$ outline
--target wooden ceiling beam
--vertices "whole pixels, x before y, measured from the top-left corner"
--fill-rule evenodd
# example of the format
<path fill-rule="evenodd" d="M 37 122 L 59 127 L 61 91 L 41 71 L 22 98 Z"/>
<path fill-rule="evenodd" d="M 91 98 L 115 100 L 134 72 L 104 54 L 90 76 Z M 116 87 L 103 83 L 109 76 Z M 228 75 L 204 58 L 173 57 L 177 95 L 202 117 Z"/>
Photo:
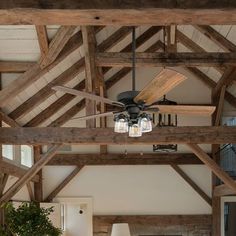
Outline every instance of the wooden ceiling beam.
<path fill-rule="evenodd" d="M 24 72 L 28 70 L 37 63 L 33 62 L 13 61 L 0 61 L 0 73 L 20 73 Z"/>
<path fill-rule="evenodd" d="M 7 115 L 2 111 L 0 109 L 0 116 L 2 121 L 11 127 L 20 127 L 20 126 L 17 122 Z"/>
<path fill-rule="evenodd" d="M 86 103 L 85 99 L 83 99 L 77 103 L 68 110 L 55 120 L 48 125 L 48 127 L 59 127 L 63 125 L 73 117 L 80 111 L 84 109 L 86 105 Z"/>
<path fill-rule="evenodd" d="M 60 166 L 78 166 L 103 165 L 101 166 L 108 165 L 167 165 L 171 164 L 182 165 L 187 165 L 192 164 L 201 165 L 203 164 L 194 154 L 190 153 L 134 153 L 120 154 L 118 153 L 94 154 L 56 154 L 53 159 L 49 161 L 47 165 Z"/>
<path fill-rule="evenodd" d="M 146 145 L 155 143 L 159 144 L 163 143 L 174 144 L 198 143 L 205 144 L 215 144 L 236 143 L 236 127 L 232 127 L 192 126 L 187 126 L 185 127 L 170 127 L 154 128 L 152 132 L 146 134 L 138 138 L 131 138 L 126 134 L 119 134 L 114 132 L 113 128 L 99 128 L 95 129 L 55 127 L 25 128 L 0 128 L 1 135 L 0 136 L 0 143 L 5 144 L 19 144 L 42 145 L 51 143 L 80 144 L 92 144 L 96 145 L 111 144 L 133 144 L 140 145 L 138 144 Z"/>
<path fill-rule="evenodd" d="M 24 169 L 12 164 L 8 162 L 3 160 L 4 159 L 0 159 L 0 170 L 1 172 L 15 177 L 20 178 L 28 171 Z M 35 175 L 32 179 L 33 182 L 38 182 L 39 180 L 39 176 L 37 175 Z"/>
<path fill-rule="evenodd" d="M 13 99 L 21 92 L 36 81 L 41 77 L 46 74 L 49 70 L 53 68 L 64 59 L 69 55 L 67 53 L 62 51 L 63 49 L 62 45 L 63 46 L 66 44 L 69 39 L 67 33 L 70 30 L 59 30 L 55 36 L 50 44 L 48 55 L 51 55 L 54 60 L 58 55 L 59 57 L 58 61 L 57 59 L 53 61 L 47 55 L 42 65 L 47 65 L 44 63 L 50 63 L 52 64 L 47 66 L 42 69 L 39 63 L 37 63 L 28 70 L 17 79 L 0 91 L 0 107 L 5 105 L 8 102 Z M 70 27 L 66 27 L 66 29 L 71 29 Z M 62 35 L 65 35 L 65 38 L 62 37 Z M 60 46 L 62 48 L 56 48 L 57 46 L 59 47 Z M 8 95 L 10 94 L 11 96 Z"/>
<path fill-rule="evenodd" d="M 206 226 L 210 226 L 212 224 L 211 215 L 148 215 L 131 215 L 133 216 L 125 215 L 116 215 L 104 216 L 106 215 L 100 216 L 96 216 L 96 214 L 93 218 L 94 226 L 96 227 L 100 226 L 105 227 L 111 226 L 115 223 L 129 223 L 127 224 L 131 225 L 150 226 L 160 227 L 179 226 L 189 226 L 191 225 L 195 227 L 199 225 L 202 227 Z"/>
<path fill-rule="evenodd" d="M 76 65 L 80 65 L 78 72 L 84 70 L 85 63 L 84 62 L 84 58 L 81 58 L 79 62 L 78 62 L 73 66 L 68 69 L 63 73 L 65 76 L 60 75 L 50 83 L 48 84 L 42 89 L 37 93 L 22 104 L 8 115 L 16 119 L 23 116 L 35 108 L 39 104 L 44 101 L 50 96 L 56 92 L 52 88 L 53 86 L 60 85 L 68 81 L 73 78 L 74 72 L 76 72 Z M 24 126 L 38 126 L 36 125 L 32 125 L 36 120 L 42 122 L 49 118 L 51 114 L 55 114 L 55 112 L 62 108 L 65 104 L 72 100 L 75 97 L 72 95 L 65 95 L 59 99 L 45 110 L 36 117 L 32 119 L 33 120 L 29 122 Z M 66 45 L 64 49 L 62 50 L 62 54 L 66 54 L 63 57 L 69 53 L 67 52 L 72 52 L 76 49 L 83 44 L 82 34 L 83 33 L 79 32 L 71 38 L 68 43 L 70 43 L 70 48 Z M 121 34 L 117 42 L 114 39 L 114 35 L 111 35 L 106 42 L 106 44 L 102 43 L 98 47 L 99 50 L 103 49 L 106 50 L 110 49 L 114 43 L 117 43 L 121 38 L 126 36 L 126 31 L 121 29 L 120 34 Z M 103 27 L 95 27 L 94 29 L 97 34 Z M 85 89 L 82 86 L 83 80 L 80 85 L 76 86 L 76 89 Z M 75 45 L 72 48 L 71 45 Z M 59 106 L 60 103 L 63 106 Z M 127 27 L 122 27 L 123 29 Z"/>
<path fill-rule="evenodd" d="M 64 106 L 70 102 L 75 96 L 69 94 L 65 94 L 60 98 L 39 114 L 26 124 L 24 125 L 27 127 L 33 127 L 38 126 L 44 122 Z M 119 32 L 119 37 L 115 39 L 114 35 L 117 31 L 106 40 L 97 47 L 99 51 L 103 50 L 105 51 L 110 49 L 114 44 L 114 42 L 117 43 L 122 39 L 126 37 L 129 31 L 124 29 L 128 27 L 122 27 Z M 139 36 L 136 40 L 137 48 L 143 44 L 153 36 L 161 30 L 161 27 L 150 27 L 149 29 Z M 109 89 L 117 82 L 130 72 L 130 68 L 125 68 L 120 71 L 116 73 L 109 79 L 105 83 L 106 88 Z M 67 114 L 63 115 L 54 122 L 48 126 L 57 126 L 57 124 L 61 124 L 69 120 L 68 112 Z M 157 50 L 163 46 L 160 41 L 156 42 L 145 51 L 148 52 L 153 52 Z M 72 115 L 78 113 L 82 107 L 79 102 L 77 105 L 70 109 L 70 114 Z M 73 88 L 76 89 L 81 90 L 85 88 L 85 79 Z M 129 44 L 121 51 L 130 51 L 132 46 L 133 45 Z M 106 73 L 110 68 L 105 68 Z M 40 97 L 36 100 L 39 101 Z"/>
<path fill-rule="evenodd" d="M 157 26 L 153 26 L 151 27 L 146 31 L 138 37 L 136 39 L 136 48 L 140 47 L 141 46 L 148 40 L 156 34 L 159 33 L 162 28 L 163 27 Z M 132 49 L 132 42 L 129 44 L 119 52 L 123 53 L 126 52 L 130 52 Z M 103 70 L 104 74 L 108 72 L 108 71 L 113 68 L 111 67 L 107 67 L 103 68 Z"/>
<path fill-rule="evenodd" d="M 62 182 L 47 196 L 44 201 L 47 202 L 51 202 L 58 194 L 63 188 L 65 188 L 68 183 L 80 172 L 83 167 L 83 166 L 81 167 L 76 167 Z"/>
<path fill-rule="evenodd" d="M 60 147 L 61 146 L 59 143 L 58 145 L 54 145 L 49 149 L 47 153 L 43 154 L 38 162 L 36 163 L 18 180 L 4 193 L 0 199 L 0 203 L 4 203 L 9 201 L 18 191 L 34 177 L 47 163 L 53 157 Z"/>
<path fill-rule="evenodd" d="M 123 68 L 117 72 L 108 79 L 106 80 L 105 85 L 107 89 L 109 89 L 113 86 L 119 81 L 131 72 L 131 68 L 127 67 L 125 68 Z M 147 52 L 153 52 L 157 51 L 162 48 L 162 44 L 161 41 L 157 41 L 146 50 L 144 51 Z"/>
<path fill-rule="evenodd" d="M 219 185 L 215 187 L 214 186 L 213 195 L 216 197 L 221 197 L 229 195 L 236 195 L 234 191 L 225 184 L 220 184 L 222 185 Z M 236 180 L 235 183 L 236 185 Z"/>
<path fill-rule="evenodd" d="M 62 50 L 73 34 L 76 28 L 76 26 L 61 26 L 58 30 L 57 34 L 56 35 L 52 40 L 50 43 L 49 48 L 49 49 L 46 55 L 42 58 L 41 59 L 39 63 L 41 68 L 44 68 L 50 64 L 55 60 Z"/>
<path fill-rule="evenodd" d="M 3 193 L 7 183 L 9 176 L 9 175 L 4 173 L 3 175 L 2 173 L 2 176 L 0 186 L 0 195 L 2 195 L 2 193 Z"/>
<path fill-rule="evenodd" d="M 81 26 L 81 28 L 83 39 L 83 44 L 85 56 L 85 75 L 86 73 L 85 82 L 85 91 L 89 93 L 96 93 L 96 90 L 99 89 L 98 80 L 98 73 L 97 68 L 95 62 L 96 40 L 93 26 Z M 85 108 L 86 114 L 87 116 L 96 114 L 96 102 L 92 100 L 88 99 L 86 99 L 86 104 Z M 96 126 L 96 119 L 89 119 L 91 120 L 86 120 L 86 127 L 89 128 L 95 128 Z"/>
<path fill-rule="evenodd" d="M 183 33 L 181 31 L 177 30 L 176 35 L 177 33 L 177 41 L 193 52 L 202 53 L 206 52 L 206 50 L 204 49 Z M 223 68 L 222 66 L 220 67 L 214 67 L 217 71 L 221 73 L 221 74 L 224 73 L 225 69 L 223 65 Z"/>
<path fill-rule="evenodd" d="M 136 63 L 137 67 L 161 67 L 166 66 L 170 67 L 183 66 L 189 66 L 193 67 L 198 66 L 208 66 L 206 67 L 214 66 L 218 66 L 227 65 L 236 66 L 236 53 L 142 53 L 138 52 L 136 55 Z M 97 66 L 108 67 L 132 67 L 132 53 L 125 53 L 109 52 L 107 53 L 98 53 L 96 56 L 96 60 Z"/>
<path fill-rule="evenodd" d="M 84 59 L 82 58 L 77 62 L 62 73 L 56 78 L 50 82 L 35 94 L 19 106 L 8 115 L 10 117 L 15 120 L 20 118 L 27 114 L 31 111 L 38 105 L 43 102 L 52 95 L 56 93 L 56 91 L 52 89 L 55 86 L 59 85 L 63 85 L 67 83 L 73 79 L 84 70 Z"/>
<path fill-rule="evenodd" d="M 171 164 L 171 166 L 185 181 L 198 193 L 201 198 L 205 200 L 205 202 L 209 204 L 210 206 L 212 205 L 212 201 L 210 197 L 193 181 L 179 166 L 175 164 Z"/>
<path fill-rule="evenodd" d="M 231 41 L 226 38 L 221 34 L 215 30 L 215 29 L 210 26 L 206 25 L 195 25 L 194 27 L 202 33 L 208 38 L 211 40 L 220 47 L 224 50 L 230 52 L 236 52 L 236 45 L 231 42 Z"/>
<path fill-rule="evenodd" d="M 211 89 L 216 87 L 216 82 L 208 77 L 208 76 L 198 69 L 196 68 L 192 68 L 188 67 L 190 68 L 185 68 L 197 78 L 201 81 L 207 86 Z M 236 97 L 235 97 L 230 93 L 227 91 L 225 91 L 225 98 L 228 103 L 235 107 L 236 107 Z"/>
<path fill-rule="evenodd" d="M 236 67 L 228 67 L 222 76 L 218 81 L 215 87 L 212 92 L 212 96 L 215 97 L 219 96 L 221 90 L 224 85 L 228 86 L 229 85 L 233 82 L 234 79 L 235 81 L 236 73 Z"/>
<path fill-rule="evenodd" d="M 40 49 L 41 54 L 41 58 L 43 58 L 48 54 L 49 48 L 49 42 L 47 33 L 47 29 L 45 25 L 35 25 L 35 28 L 37 33 L 38 41 Z"/>
<path fill-rule="evenodd" d="M 196 144 L 187 144 L 187 145 L 193 152 L 209 169 L 220 179 L 236 194 L 236 184 L 232 178 L 223 170 L 221 168 L 211 157 L 207 154 Z M 229 143 L 231 143 L 230 141 Z"/>
<path fill-rule="evenodd" d="M 70 94 L 64 94 L 63 96 L 58 99 L 53 103 L 41 112 L 36 116 L 29 121 L 29 122 L 24 125 L 24 127 L 35 127 L 39 126 L 44 122 L 50 118 L 52 116 L 58 111 L 75 98 L 75 96 Z M 85 80 L 82 81 L 74 87 L 72 88 L 78 90 L 83 90 L 85 87 Z"/>
<path fill-rule="evenodd" d="M 217 0 L 213 2 L 210 0 L 206 0 L 198 2 L 192 0 L 182 1 L 179 2 L 162 0 L 158 1 L 146 0 L 145 2 L 132 0 L 119 3 L 109 0 L 105 2 L 94 0 L 90 2 L 83 0 L 79 1 L 73 0 L 66 2 L 62 0 L 55 1 L 51 0 L 34 0 L 30 1 L 20 0 L 6 1 L 8 0 L 2 0 L 0 3 L 0 24 L 5 24 L 9 25 L 14 24 L 32 24 L 36 25 L 40 24 L 47 25 L 169 25 L 174 23 L 179 25 L 184 24 L 213 25 L 212 24 L 222 25 L 227 24 L 236 24 L 236 18 L 235 14 L 236 10 L 236 5 L 233 0 L 227 1 Z"/>

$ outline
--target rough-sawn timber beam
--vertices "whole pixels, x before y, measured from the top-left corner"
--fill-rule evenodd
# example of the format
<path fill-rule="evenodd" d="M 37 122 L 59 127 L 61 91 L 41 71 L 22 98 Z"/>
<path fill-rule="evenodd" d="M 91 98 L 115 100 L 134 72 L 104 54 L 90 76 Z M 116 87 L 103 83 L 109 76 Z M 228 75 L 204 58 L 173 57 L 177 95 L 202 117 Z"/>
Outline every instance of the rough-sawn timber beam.
<path fill-rule="evenodd" d="M 12 164 L 6 161 L 3 161 L 1 158 L 0 163 L 0 172 L 16 177 L 21 178 L 27 171 L 27 170 Z M 31 179 L 33 182 L 37 182 L 39 181 L 39 177 L 40 176 L 36 175 Z"/>
<path fill-rule="evenodd" d="M 236 4 L 234 0 L 217 0 L 213 1 L 209 0 L 199 1 L 190 0 L 182 1 L 171 1 L 161 0 L 157 1 L 149 0 L 143 1 L 139 0 L 117 1 L 110 0 L 104 1 L 92 0 L 88 1 L 84 0 L 72 0 L 68 1 L 60 0 L 56 1 L 52 0 L 2 0 L 0 3 L 0 24 L 32 24 L 36 25 L 40 24 L 47 25 L 154 25 L 187 24 L 209 25 L 236 24 Z"/>
<path fill-rule="evenodd" d="M 190 153 L 129 153 L 125 154 L 113 153 L 109 153 L 105 154 L 56 154 L 53 159 L 49 161 L 47 165 L 54 165 L 59 166 L 68 165 L 77 166 L 98 165 L 165 165 L 174 164 L 178 165 L 199 164 L 203 164 L 194 154 Z"/>
<path fill-rule="evenodd" d="M 207 66 L 205 67 L 216 66 L 228 65 L 235 66 L 236 64 L 236 53 L 217 53 L 213 52 L 209 53 L 192 53 L 188 52 L 180 53 L 147 53 L 138 52 L 136 55 L 136 63 L 137 67 L 160 67 L 167 66 L 171 67 L 182 66 L 192 66 L 190 67 L 199 66 Z M 96 62 L 98 66 L 107 67 L 132 67 L 132 53 L 107 52 L 103 53 L 98 53 L 96 56 Z"/>
<path fill-rule="evenodd" d="M 222 127 L 200 126 L 189 126 L 184 127 L 168 127 L 154 128 L 152 132 L 146 134 L 138 138 L 131 138 L 126 134 L 116 134 L 112 128 L 97 128 L 93 129 L 79 128 L 53 127 L 27 128 L 0 128 L 0 143 L 7 144 L 38 144 L 40 145 L 54 143 L 58 143 L 92 144 L 96 145 L 111 144 L 140 144 L 144 145 L 156 143 L 180 144 L 193 143 L 217 144 L 232 143 L 236 143 L 236 127 Z"/>
<path fill-rule="evenodd" d="M 211 215 L 111 215 L 95 216 L 97 215 L 93 216 L 93 223 L 95 227 L 98 226 L 104 226 L 102 227 L 111 226 L 115 223 L 127 223 L 131 225 L 135 225 L 162 226 L 162 227 L 167 226 L 173 226 L 182 225 L 189 226 L 191 225 L 196 226 L 200 225 L 201 226 L 211 225 Z"/>
<path fill-rule="evenodd" d="M 37 63 L 33 62 L 28 62 L 12 61 L 0 61 L 0 72 L 3 73 L 19 73 L 24 72 L 28 70 Z"/>
<path fill-rule="evenodd" d="M 228 195 L 236 195 L 235 192 L 230 189 L 226 184 L 221 184 L 223 185 L 216 186 L 213 191 L 213 195 L 216 197 L 220 197 Z M 235 183 L 236 185 L 236 180 Z"/>

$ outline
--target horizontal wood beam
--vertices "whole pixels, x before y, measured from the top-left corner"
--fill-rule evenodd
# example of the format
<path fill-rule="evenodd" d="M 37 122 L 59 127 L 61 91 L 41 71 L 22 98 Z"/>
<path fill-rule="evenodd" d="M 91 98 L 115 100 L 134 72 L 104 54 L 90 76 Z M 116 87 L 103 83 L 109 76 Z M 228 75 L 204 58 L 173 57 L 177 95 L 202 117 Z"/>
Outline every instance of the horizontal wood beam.
<path fill-rule="evenodd" d="M 20 73 L 24 72 L 28 70 L 37 63 L 33 62 L 28 62 L 12 61 L 0 61 L 0 72 L 3 73 Z"/>
<path fill-rule="evenodd" d="M 15 177 L 20 178 L 27 172 L 27 169 L 22 169 L 24 168 L 19 167 L 8 162 L 1 159 L 0 160 L 0 172 L 10 175 Z M 39 177 L 40 176 L 36 175 L 31 179 L 33 182 L 37 182 L 39 181 Z"/>
<path fill-rule="evenodd" d="M 198 164 L 203 164 L 194 154 L 188 153 L 129 153 L 125 154 L 113 153 L 108 153 L 106 154 L 56 154 L 53 158 L 47 165 L 74 165 L 78 166 L 97 165 L 164 165 L 175 164 L 179 165 Z"/>
<path fill-rule="evenodd" d="M 235 192 L 230 189 L 226 184 L 221 184 L 223 185 L 216 186 L 213 191 L 213 195 L 216 197 L 219 197 L 229 195 L 236 195 Z M 235 183 L 236 185 L 236 180 Z"/>
<path fill-rule="evenodd" d="M 13 1 L 2 0 L 0 3 L 0 24 L 24 24 L 63 25 L 155 25 L 186 24 L 213 25 L 211 24 L 229 24 L 231 25 L 236 23 L 236 4 L 233 0 L 225 1 L 217 0 L 212 2 L 211 0 L 197 1 L 190 0 L 184 1 L 168 1 L 164 0 L 154 1 L 150 0 L 142 1 L 133 0 L 118 2 L 110 0 L 106 1 L 101 1 L 93 0 L 89 1 L 83 0 L 78 1 L 76 0 L 65 1 L 61 0 L 56 1 L 50 0 L 34 0 L 30 1 L 20 0 L 11 0 Z"/>
<path fill-rule="evenodd" d="M 211 26 L 203 25 L 195 25 L 194 27 L 197 29 L 208 38 L 214 42 L 225 51 L 234 52 L 236 51 L 236 45 L 234 44 L 213 28 Z"/>
<path fill-rule="evenodd" d="M 152 132 L 144 134 L 142 137 L 136 138 L 132 138 L 128 137 L 128 134 L 116 134 L 112 128 L 98 128 L 94 129 L 78 128 L 52 127 L 28 128 L 0 128 L 0 143 L 7 144 L 37 144 L 41 145 L 53 143 L 66 143 L 103 145 L 104 144 L 137 144 L 146 145 L 155 143 L 156 144 L 168 143 L 169 144 L 201 143 L 210 144 L 215 144 L 236 143 L 236 127 L 222 127 L 200 126 L 189 126 L 184 127 L 168 127 L 154 128 Z"/>
<path fill-rule="evenodd" d="M 73 47 L 74 50 L 74 44 L 70 47 L 65 43 L 70 42 L 69 37 L 68 37 L 74 27 L 61 27 L 56 34 L 50 44 L 48 53 L 45 58 L 41 58 L 41 63 L 37 63 L 11 83 L 0 91 L 0 106 L 3 106 L 11 100 L 21 92 L 32 84 L 45 74 L 51 69 L 53 68 L 70 54 Z M 63 46 L 67 46 L 67 50 L 63 50 Z M 42 70 L 41 65 L 43 68 Z M 11 96 L 8 95 L 11 94 Z"/>
<path fill-rule="evenodd" d="M 206 67 L 214 66 L 218 66 L 227 65 L 236 66 L 236 53 L 188 53 L 190 52 L 184 53 L 164 53 L 160 52 L 156 53 L 142 53 L 138 52 L 136 55 L 136 65 L 139 67 L 160 67 L 167 66 L 171 67 L 182 66 L 189 66 L 193 67 L 198 66 L 208 66 Z M 98 66 L 107 67 L 132 67 L 132 53 L 107 52 L 105 53 L 98 53 L 96 56 L 96 62 Z"/>
<path fill-rule="evenodd" d="M 131 225 L 140 225 L 145 226 L 143 225 L 154 226 L 177 226 L 179 225 L 184 226 L 182 225 L 188 226 L 192 225 L 197 226 L 201 225 L 202 226 L 211 225 L 211 215 L 129 215 L 131 216 L 125 215 L 118 215 L 96 216 L 96 214 L 93 218 L 93 223 L 95 227 L 100 226 L 107 227 L 105 226 L 110 226 L 115 223 L 127 223 Z"/>

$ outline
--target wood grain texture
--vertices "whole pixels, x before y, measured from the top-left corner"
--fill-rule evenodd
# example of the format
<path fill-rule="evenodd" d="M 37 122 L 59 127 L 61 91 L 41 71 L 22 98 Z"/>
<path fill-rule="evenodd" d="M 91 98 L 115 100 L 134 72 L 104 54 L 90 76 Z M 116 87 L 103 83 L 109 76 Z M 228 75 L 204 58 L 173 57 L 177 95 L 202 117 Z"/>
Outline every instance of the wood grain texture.
<path fill-rule="evenodd" d="M 137 1 L 133 0 L 118 2 L 110 0 L 106 1 L 99 1 L 95 0 L 89 1 L 83 0 L 79 1 L 73 0 L 66 1 L 61 0 L 57 1 L 49 0 L 15 0 L 11 1 L 3 0 L 0 4 L 0 24 L 32 24 L 36 25 L 40 24 L 47 25 L 153 25 L 188 24 L 208 25 L 215 24 L 236 24 L 235 10 L 236 6 L 234 0 L 224 1 L 217 0 L 213 2 L 209 0 L 199 1 L 188 0 L 186 1 L 167 1 L 163 0 L 157 1 L 148 0 L 144 1 L 139 0 Z"/>
<path fill-rule="evenodd" d="M 214 107 L 216 106 L 210 106 L 192 105 L 152 105 L 150 108 L 150 109 L 155 108 L 160 111 L 157 111 L 161 113 L 172 114 L 187 115 L 202 116 L 209 116 L 213 114 L 216 108 Z"/>
<path fill-rule="evenodd" d="M 181 83 L 187 78 L 183 75 L 172 70 L 167 69 L 163 69 L 152 81 L 145 86 L 142 90 L 134 99 L 135 103 L 143 102 L 148 105 L 150 105 L 153 103 L 158 101 L 159 99 Z"/>
<path fill-rule="evenodd" d="M 28 62 L 12 61 L 0 61 L 0 72 L 3 73 L 20 73 L 24 72 L 28 70 L 33 66 L 35 65 L 35 62 Z"/>
<path fill-rule="evenodd" d="M 40 202 L 43 201 L 43 174 L 41 169 L 37 174 L 39 177 L 39 181 L 36 183 L 34 183 L 34 199 L 36 202 Z M 42 151 L 42 147 L 40 146 L 35 146 L 33 147 L 34 153 L 34 163 L 38 163 L 36 162 L 39 161 L 41 157 Z"/>
<path fill-rule="evenodd" d="M 96 214 L 93 218 L 94 224 L 95 226 L 99 225 L 100 226 L 107 226 L 111 225 L 115 223 L 126 223 L 130 224 L 147 225 L 165 226 L 190 225 L 196 225 L 194 226 L 201 225 L 210 225 L 211 223 L 211 215 L 152 215 L 154 216 L 148 215 L 137 215 L 129 216 L 123 215 L 117 216 L 119 215 L 109 216 L 110 215 L 104 216 L 96 216 Z"/>
<path fill-rule="evenodd" d="M 9 118 L 10 117 L 15 120 L 20 118 L 27 114 L 31 111 L 38 105 L 43 102 L 48 98 L 55 93 L 57 93 L 52 88 L 55 86 L 60 85 L 58 84 L 62 85 L 70 81 L 75 78 L 78 74 L 82 72 L 84 68 L 84 61 L 85 60 L 81 59 L 79 61 L 70 67 L 49 83 L 41 89 L 35 94 L 19 106 L 9 114 Z"/>
<path fill-rule="evenodd" d="M 219 144 L 232 143 L 236 142 L 236 127 L 222 127 L 200 126 L 189 126 L 184 127 L 166 127 L 154 128 L 152 132 L 148 133 L 137 139 L 128 137 L 128 134 L 116 134 L 112 128 L 101 128 L 93 129 L 79 128 L 51 127 L 29 128 L 0 128 L 1 135 L 0 136 L 0 143 L 7 144 L 38 144 L 40 145 L 54 143 L 62 143 L 89 144 L 97 145 L 110 144 L 138 144 L 142 145 L 155 143 L 159 144 L 163 143 L 174 144 L 198 143 L 203 144 Z"/>
<path fill-rule="evenodd" d="M 28 171 L 24 169 L 12 164 L 1 159 L 0 162 L 0 168 L 1 172 L 6 174 L 20 178 Z M 39 176 L 37 175 L 35 175 L 32 179 L 33 182 L 38 182 L 39 180 Z"/>
<path fill-rule="evenodd" d="M 169 66 L 167 67 L 185 66 L 189 66 L 193 67 L 200 66 L 205 66 L 209 67 L 213 66 L 220 66 L 224 65 L 235 66 L 236 64 L 236 53 L 217 53 L 213 52 L 209 53 L 191 53 L 187 52 L 183 53 L 142 53 L 138 52 L 136 55 L 136 63 L 137 67 L 162 67 Z M 108 52 L 106 53 L 98 53 L 96 57 L 96 62 L 98 66 L 107 67 L 132 67 L 132 53 L 126 53 Z"/>
<path fill-rule="evenodd" d="M 201 47 L 201 46 L 196 43 L 191 39 L 185 35 L 185 34 L 178 30 L 177 30 L 176 34 L 177 38 L 177 41 L 186 47 L 193 52 L 199 52 L 197 53 L 206 52 L 206 50 Z M 224 73 L 225 69 L 224 66 L 220 66 L 222 67 L 214 67 L 217 71 L 221 73 L 221 74 Z"/>
<path fill-rule="evenodd" d="M 130 153 L 126 154 L 112 153 L 101 153 L 99 154 L 56 154 L 53 159 L 49 161 L 47 165 L 64 166 L 70 165 L 75 166 L 99 165 L 167 165 L 171 164 L 182 165 L 186 165 L 193 164 L 200 165 L 204 164 L 193 154 L 189 153 Z"/>
<path fill-rule="evenodd" d="M 231 41 L 226 38 L 221 34 L 215 30 L 215 29 L 210 26 L 205 25 L 198 26 L 200 25 L 195 25 L 196 30 L 197 29 L 207 37 L 214 42 L 220 47 L 224 50 L 230 52 L 235 52 L 236 50 L 236 45 L 231 42 Z"/>
<path fill-rule="evenodd" d="M 48 54 L 49 48 L 49 42 L 47 33 L 47 29 L 45 25 L 36 25 L 35 28 L 37 33 L 38 41 L 40 49 L 41 54 L 41 58 L 43 58 Z"/>
<path fill-rule="evenodd" d="M 42 69 L 38 63 L 33 66 L 23 74 L 17 79 L 2 90 L 0 92 L 0 106 L 4 106 L 6 103 L 15 98 L 15 96 L 24 90 L 44 75 L 51 69 L 53 68 L 66 58 L 71 52 L 78 48 L 82 44 L 82 40 L 80 41 L 78 40 L 77 44 L 75 43 L 76 37 L 71 40 L 72 41 L 69 40 L 64 49 L 63 51 L 63 48 L 59 49 L 58 49 L 57 53 L 59 53 L 58 58 L 55 59 L 51 64 L 46 67 Z M 54 38 L 59 38 L 58 33 L 57 33 Z M 55 45 L 53 46 L 51 50 L 55 51 L 54 50 Z M 11 94 L 11 96 L 8 95 Z M 51 54 L 54 55 L 56 54 Z"/>
<path fill-rule="evenodd" d="M 43 68 L 44 68 L 50 64 L 55 60 L 62 50 L 73 34 L 76 28 L 75 26 L 61 26 L 55 36 L 50 43 L 48 52 L 47 53 L 40 61 L 40 67 Z"/>
<path fill-rule="evenodd" d="M 220 197 L 230 195 L 235 195 L 235 192 L 230 189 L 226 184 L 222 184 L 222 185 L 215 186 L 213 190 L 213 195 L 216 197 Z M 236 181 L 235 182 L 236 184 Z"/>

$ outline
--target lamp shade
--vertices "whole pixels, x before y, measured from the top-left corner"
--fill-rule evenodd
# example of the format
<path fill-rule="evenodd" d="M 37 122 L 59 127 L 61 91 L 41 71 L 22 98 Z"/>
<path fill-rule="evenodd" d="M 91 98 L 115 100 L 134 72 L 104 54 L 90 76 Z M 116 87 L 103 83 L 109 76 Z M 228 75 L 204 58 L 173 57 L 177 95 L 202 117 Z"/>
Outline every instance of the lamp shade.
<path fill-rule="evenodd" d="M 129 228 L 129 225 L 126 223 L 121 223 L 117 224 L 113 224 L 112 229 L 111 236 L 131 236 Z"/>

